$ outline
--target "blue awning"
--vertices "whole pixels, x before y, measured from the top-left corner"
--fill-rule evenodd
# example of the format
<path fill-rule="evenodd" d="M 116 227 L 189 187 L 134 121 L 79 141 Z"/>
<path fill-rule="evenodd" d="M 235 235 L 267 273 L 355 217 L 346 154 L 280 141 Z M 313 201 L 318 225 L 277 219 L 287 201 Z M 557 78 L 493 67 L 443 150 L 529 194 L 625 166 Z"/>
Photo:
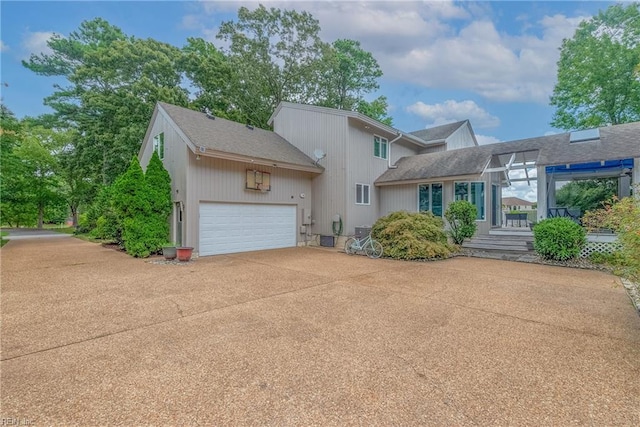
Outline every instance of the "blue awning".
<path fill-rule="evenodd" d="M 609 171 L 621 171 L 626 168 L 633 169 L 634 163 L 633 157 L 628 159 L 616 160 L 607 160 L 603 162 L 593 162 L 583 163 L 564 165 L 548 166 L 545 168 L 547 174 L 578 173 L 593 173 Z"/>

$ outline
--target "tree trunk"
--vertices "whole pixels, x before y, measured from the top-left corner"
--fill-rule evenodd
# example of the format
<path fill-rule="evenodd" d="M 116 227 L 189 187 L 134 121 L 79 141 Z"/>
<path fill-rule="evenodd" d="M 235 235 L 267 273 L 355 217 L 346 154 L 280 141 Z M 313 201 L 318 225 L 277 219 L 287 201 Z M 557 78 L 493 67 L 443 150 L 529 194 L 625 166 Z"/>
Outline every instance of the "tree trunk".
<path fill-rule="evenodd" d="M 73 205 L 70 205 L 70 209 L 72 214 L 72 226 L 75 228 L 77 228 L 78 224 L 78 211 L 77 206 Z"/>

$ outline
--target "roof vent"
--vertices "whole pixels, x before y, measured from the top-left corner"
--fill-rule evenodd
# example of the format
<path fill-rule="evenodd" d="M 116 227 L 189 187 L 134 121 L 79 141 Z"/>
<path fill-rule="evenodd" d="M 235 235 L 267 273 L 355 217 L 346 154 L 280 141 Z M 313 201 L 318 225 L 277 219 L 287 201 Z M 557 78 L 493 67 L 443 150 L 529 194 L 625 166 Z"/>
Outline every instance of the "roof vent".
<path fill-rule="evenodd" d="M 205 107 L 204 106 L 203 111 L 209 119 L 215 120 L 215 116 L 212 113 L 208 107 Z"/>
<path fill-rule="evenodd" d="M 570 132 L 570 143 L 585 142 L 599 140 L 600 138 L 599 127 L 594 129 L 590 129 Z"/>
<path fill-rule="evenodd" d="M 253 130 L 254 128 L 252 125 L 248 124 L 246 126 L 249 130 Z"/>
<path fill-rule="evenodd" d="M 205 153 L 206 151 L 206 147 L 204 146 L 199 146 L 199 152 L 201 153 Z"/>

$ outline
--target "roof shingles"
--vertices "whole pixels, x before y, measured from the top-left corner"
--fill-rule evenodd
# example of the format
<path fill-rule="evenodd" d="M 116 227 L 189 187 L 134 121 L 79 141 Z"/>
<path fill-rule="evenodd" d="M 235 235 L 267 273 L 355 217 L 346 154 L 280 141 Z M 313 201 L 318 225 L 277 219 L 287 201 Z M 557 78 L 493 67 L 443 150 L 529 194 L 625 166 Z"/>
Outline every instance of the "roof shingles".
<path fill-rule="evenodd" d="M 242 124 L 221 118 L 211 119 L 204 113 L 161 102 L 157 105 L 168 115 L 194 145 L 205 147 L 210 150 L 251 158 L 267 160 L 276 163 L 284 163 L 307 167 L 314 167 L 321 171 L 321 167 L 317 166 L 313 160 L 296 147 L 280 136 L 273 132 L 257 128 L 251 128 Z"/>
<path fill-rule="evenodd" d="M 584 163 L 605 160 L 618 160 L 626 158 L 640 158 L 640 122 L 624 124 L 600 128 L 600 139 L 594 141 L 571 143 L 569 133 L 558 134 L 515 141 L 464 148 L 456 150 L 425 154 L 401 158 L 397 163 L 397 168 L 387 170 L 376 180 L 376 184 L 433 179 L 456 176 L 481 174 L 485 167 L 494 155 L 507 154 L 518 152 L 537 152 L 536 166 L 542 166 Z"/>

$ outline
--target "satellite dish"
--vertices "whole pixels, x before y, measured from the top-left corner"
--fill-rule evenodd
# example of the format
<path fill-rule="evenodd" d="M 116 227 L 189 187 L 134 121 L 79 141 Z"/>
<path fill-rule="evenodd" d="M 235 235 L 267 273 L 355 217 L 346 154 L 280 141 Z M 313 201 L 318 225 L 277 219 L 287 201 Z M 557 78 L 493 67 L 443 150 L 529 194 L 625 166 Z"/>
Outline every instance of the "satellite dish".
<path fill-rule="evenodd" d="M 323 150 L 319 149 L 315 149 L 317 150 L 314 150 L 313 154 L 316 159 L 316 162 L 322 159 L 326 156 L 326 154 Z"/>

